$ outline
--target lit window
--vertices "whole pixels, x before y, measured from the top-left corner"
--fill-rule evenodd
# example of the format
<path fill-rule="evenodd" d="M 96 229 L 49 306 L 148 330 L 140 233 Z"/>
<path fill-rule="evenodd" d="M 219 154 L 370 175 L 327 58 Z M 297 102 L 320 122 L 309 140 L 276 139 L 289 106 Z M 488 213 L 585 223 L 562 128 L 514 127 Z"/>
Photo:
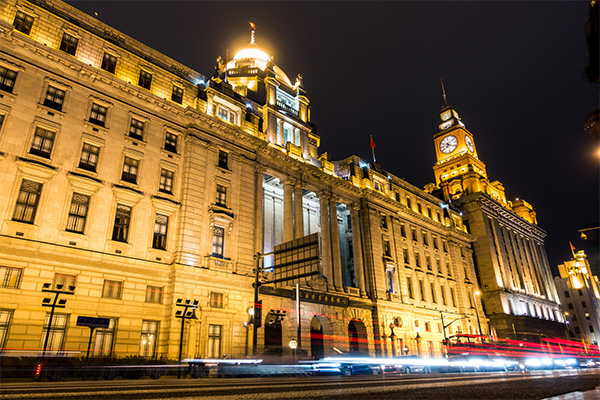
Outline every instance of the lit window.
<path fill-rule="evenodd" d="M 78 38 L 71 35 L 67 33 L 64 33 L 61 42 L 60 46 L 60 50 L 72 55 L 75 55 L 79 40 Z"/>
<path fill-rule="evenodd" d="M 0 67 L 0 90 L 10 93 L 14 92 L 13 91 L 17 75 L 17 72 L 14 71 L 1 66 Z"/>
<path fill-rule="evenodd" d="M 170 194 L 172 194 L 173 186 L 173 178 L 174 174 L 172 171 L 165 169 L 161 169 L 161 173 L 159 185 L 159 191 Z"/>
<path fill-rule="evenodd" d="M 213 308 L 224 308 L 224 297 L 223 293 L 215 292 L 211 292 L 210 295 L 210 306 Z"/>
<path fill-rule="evenodd" d="M 96 328 L 95 332 L 95 338 L 93 350 L 93 355 L 95 356 L 110 357 L 112 352 L 116 330 L 117 320 L 116 318 L 109 318 L 109 324 L 108 328 Z"/>
<path fill-rule="evenodd" d="M 65 314 L 54 314 L 50 324 L 50 313 L 47 313 L 45 318 L 43 330 L 41 335 L 39 348 L 43 350 L 47 339 L 47 348 L 45 349 L 47 354 L 61 354 L 64 350 L 63 345 L 68 324 L 69 315 Z"/>
<path fill-rule="evenodd" d="M 227 187 L 217 184 L 216 199 L 216 205 L 223 207 L 227 207 Z"/>
<path fill-rule="evenodd" d="M 13 289 L 18 289 L 20 284 L 22 272 L 22 268 L 14 268 L 10 267 L 0 266 L 0 288 Z"/>
<path fill-rule="evenodd" d="M 149 90 L 151 86 L 152 78 L 152 74 L 149 73 L 141 69 L 140 73 L 138 83 L 139 86 Z"/>
<path fill-rule="evenodd" d="M 116 69 L 117 57 L 109 53 L 105 52 L 103 58 L 101 66 L 101 69 L 106 70 L 106 71 L 114 74 Z"/>
<path fill-rule="evenodd" d="M 213 230 L 213 243 L 212 256 L 215 257 L 223 258 L 224 252 L 224 244 L 225 230 L 224 228 L 215 226 Z"/>
<path fill-rule="evenodd" d="M 13 24 L 16 30 L 28 35 L 31 31 L 34 19 L 33 17 L 23 12 L 18 11 Z"/>
<path fill-rule="evenodd" d="M 148 285 L 146 291 L 145 303 L 153 303 L 162 304 L 162 300 L 164 288 L 162 287 Z"/>
<path fill-rule="evenodd" d="M 66 230 L 71 232 L 82 233 L 84 232 L 88 209 L 89 207 L 90 196 L 85 195 L 77 193 L 73 193 L 73 195 L 68 217 Z"/>
<path fill-rule="evenodd" d="M 177 103 L 182 104 L 183 98 L 183 90 L 181 87 L 177 86 L 173 86 L 171 100 Z"/>
<path fill-rule="evenodd" d="M 127 242 L 129 228 L 131 215 L 131 207 L 121 204 L 117 204 L 117 208 L 115 218 L 114 228 L 113 229 L 112 240 L 124 242 Z"/>
<path fill-rule="evenodd" d="M 153 357 L 155 354 L 156 345 L 158 338 L 159 322 L 155 321 L 143 320 L 142 324 L 140 340 L 140 350 L 139 355 L 145 357 Z"/>
<path fill-rule="evenodd" d="M 0 353 L 5 349 L 8 336 L 8 332 L 12 316 L 13 310 L 0 310 Z"/>
<path fill-rule="evenodd" d="M 221 358 L 221 339 L 222 325 L 209 325 L 208 337 L 207 350 L 207 358 Z"/>
<path fill-rule="evenodd" d="M 144 131 L 145 123 L 142 121 L 135 119 L 132 118 L 131 120 L 129 132 L 129 136 L 135 139 L 142 141 L 143 139 L 143 135 Z"/>
<path fill-rule="evenodd" d="M 47 90 L 43 105 L 58 111 L 62 111 L 62 109 L 66 92 L 60 89 L 56 88 L 50 85 Z"/>
<path fill-rule="evenodd" d="M 174 134 L 169 132 L 166 132 L 164 149 L 171 152 L 176 153 L 177 153 L 177 135 Z"/>
<path fill-rule="evenodd" d="M 103 290 L 102 297 L 112 299 L 121 299 L 122 295 L 122 289 L 123 285 L 122 281 L 104 280 Z"/>
<path fill-rule="evenodd" d="M 107 112 L 107 108 L 96 103 L 93 103 L 90 114 L 89 121 L 91 123 L 104 127 L 105 125 Z"/>
<path fill-rule="evenodd" d="M 153 238 L 153 243 L 152 247 L 156 249 L 165 250 L 166 248 L 166 243 L 168 227 L 168 216 L 160 214 L 156 214 Z"/>
<path fill-rule="evenodd" d="M 22 222 L 33 224 L 38 205 L 40 195 L 41 195 L 42 184 L 23 179 L 17 200 L 14 214 L 12 220 Z"/>
<path fill-rule="evenodd" d="M 32 144 L 29 153 L 35 155 L 46 158 L 50 158 L 50 156 L 55 138 L 56 133 L 39 127 L 37 127 L 34 135 Z"/>
<path fill-rule="evenodd" d="M 79 168 L 87 170 L 87 171 L 96 172 L 97 165 L 100 148 L 97 146 L 92 145 L 88 143 L 84 143 L 82 147 L 82 151 L 79 163 Z"/>
<path fill-rule="evenodd" d="M 121 180 L 134 184 L 138 183 L 137 182 L 137 178 L 139 162 L 138 160 L 125 156 L 124 161 Z"/>

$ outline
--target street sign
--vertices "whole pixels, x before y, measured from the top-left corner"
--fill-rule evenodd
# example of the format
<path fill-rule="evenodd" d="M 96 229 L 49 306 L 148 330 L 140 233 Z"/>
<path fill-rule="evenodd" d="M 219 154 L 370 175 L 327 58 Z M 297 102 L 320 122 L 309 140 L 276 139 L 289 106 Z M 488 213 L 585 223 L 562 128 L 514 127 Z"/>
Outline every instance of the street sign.
<path fill-rule="evenodd" d="M 289 286 L 309 281 L 311 277 L 320 274 L 319 234 L 315 233 L 275 246 L 274 251 L 274 263 L 273 267 L 275 275 L 275 279 L 268 283 L 274 283 L 276 287 Z"/>
<path fill-rule="evenodd" d="M 92 328 L 108 328 L 110 323 L 110 319 L 108 318 L 89 317 L 83 316 L 78 316 L 77 321 L 77 326 L 84 326 Z"/>

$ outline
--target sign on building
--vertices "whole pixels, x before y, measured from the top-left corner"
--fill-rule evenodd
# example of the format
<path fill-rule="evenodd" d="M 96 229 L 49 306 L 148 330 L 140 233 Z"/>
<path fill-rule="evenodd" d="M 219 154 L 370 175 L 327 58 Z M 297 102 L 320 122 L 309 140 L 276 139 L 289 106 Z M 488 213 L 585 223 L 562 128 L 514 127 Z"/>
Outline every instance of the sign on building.
<path fill-rule="evenodd" d="M 274 251 L 274 264 L 273 266 L 275 278 L 271 283 L 275 283 L 275 287 L 292 286 L 298 283 L 301 284 L 311 280 L 313 277 L 321 275 L 319 244 L 319 234 L 315 233 L 275 246 Z"/>

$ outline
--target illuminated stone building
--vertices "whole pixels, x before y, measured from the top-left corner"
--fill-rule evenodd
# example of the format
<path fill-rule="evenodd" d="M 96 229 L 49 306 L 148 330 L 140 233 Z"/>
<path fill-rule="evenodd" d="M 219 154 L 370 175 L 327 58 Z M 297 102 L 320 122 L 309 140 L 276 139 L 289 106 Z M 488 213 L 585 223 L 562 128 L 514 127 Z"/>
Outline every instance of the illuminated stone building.
<path fill-rule="evenodd" d="M 558 266 L 560 275 L 554 278 L 562 305 L 562 310 L 566 318 L 571 337 L 581 338 L 586 345 L 594 345 L 597 352 L 600 341 L 600 287 L 597 276 L 592 275 L 589 262 L 583 250 L 575 253 L 573 259 Z"/>
<path fill-rule="evenodd" d="M 434 166 L 435 184 L 427 185 L 426 190 L 433 193 L 461 211 L 469 232 L 477 238 L 473 245 L 474 257 L 485 313 L 492 328 L 498 336 L 538 341 L 542 336 L 564 336 L 563 317 L 560 311 L 560 303 L 552 277 L 544 245 L 545 232 L 537 225 L 536 214 L 531 205 L 522 199 L 507 202 L 503 185 L 498 181 L 489 181 L 485 164 L 479 159 L 473 134 L 467 130 L 453 107 L 447 105 L 441 109 L 438 131 L 434 136 L 437 161 Z"/>
<path fill-rule="evenodd" d="M 459 213 L 445 208 L 444 202 L 356 156 L 337 162 L 318 152 L 320 139 L 310 121 L 310 104 L 299 77 L 293 82 L 256 43 L 253 29 L 251 43 L 225 65 L 219 60 L 212 78 L 202 75 L 62 2 L 9 0 L 0 5 L 0 212 L 3 217 L 0 227 L 0 347 L 13 354 L 36 354 L 44 345 L 49 317 L 42 285 L 76 289 L 52 320 L 49 347 L 54 352 L 79 354 L 86 349 L 89 330 L 76 324 L 78 316 L 110 318 L 110 326 L 94 332 L 93 355 L 177 357 L 181 321 L 175 317 L 177 299 L 198 301 L 195 318 L 185 321 L 184 357 L 246 356 L 252 343 L 254 255 L 271 252 L 276 245 L 319 232 L 321 274 L 301 284 L 302 350 L 316 358 L 340 350 L 392 355 L 405 345 L 414 353 L 440 354 L 443 335 L 441 317 L 456 320 L 446 332 L 477 332 L 476 311 L 485 330 L 487 324 L 480 305 L 473 303 L 477 285 L 471 254 L 472 235 L 468 234 Z M 263 311 L 258 337 L 259 349 L 284 346 L 297 335 L 293 286 L 266 284 L 260 288 Z M 273 261 L 265 256 L 264 267 L 271 268 Z"/>

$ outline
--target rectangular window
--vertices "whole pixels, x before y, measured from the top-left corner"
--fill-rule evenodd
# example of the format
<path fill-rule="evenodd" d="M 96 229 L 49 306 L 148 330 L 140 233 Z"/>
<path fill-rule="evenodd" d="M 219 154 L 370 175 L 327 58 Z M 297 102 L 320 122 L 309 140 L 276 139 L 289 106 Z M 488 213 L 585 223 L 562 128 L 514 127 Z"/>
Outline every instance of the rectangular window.
<path fill-rule="evenodd" d="M 124 159 L 122 174 L 121 180 L 134 184 L 138 183 L 137 182 L 137 178 L 139 162 L 138 160 L 125 156 Z"/>
<path fill-rule="evenodd" d="M 209 325 L 208 335 L 207 352 L 207 358 L 212 358 L 216 359 L 221 357 L 221 339 L 222 325 Z"/>
<path fill-rule="evenodd" d="M 564 297 L 566 298 L 570 298 L 570 292 L 568 291 L 564 291 Z"/>
<path fill-rule="evenodd" d="M 0 266 L 0 288 L 13 289 L 18 289 L 20 284 L 22 272 L 22 268 L 14 268 L 10 267 Z"/>
<path fill-rule="evenodd" d="M 405 224 L 401 224 L 400 227 L 400 232 L 402 237 L 406 237 L 406 228 Z"/>
<path fill-rule="evenodd" d="M 436 294 L 435 285 L 433 282 L 430 282 L 430 286 L 432 301 L 433 303 L 437 303 L 437 298 Z"/>
<path fill-rule="evenodd" d="M 410 263 L 409 257 L 409 253 L 407 248 L 403 248 L 403 253 L 404 263 L 407 265 L 411 264 Z"/>
<path fill-rule="evenodd" d="M 573 304 L 572 303 L 568 303 L 568 308 L 569 310 L 573 310 L 574 308 Z"/>
<path fill-rule="evenodd" d="M 75 287 L 76 287 L 77 277 L 76 275 L 67 274 L 59 273 L 55 273 L 53 281 L 52 290 L 61 290 L 74 291 Z"/>
<path fill-rule="evenodd" d="M 46 354 L 62 354 L 66 330 L 68 323 L 69 315 L 65 314 L 54 314 L 50 325 L 50 313 L 47 313 L 45 319 L 39 347 L 42 350 L 44 350 L 44 345 L 46 342 L 46 337 L 48 337 L 46 352 Z"/>
<path fill-rule="evenodd" d="M 432 236 L 432 240 L 434 249 L 438 249 L 438 241 L 437 236 L 433 235 Z"/>
<path fill-rule="evenodd" d="M 428 271 L 432 271 L 431 260 L 430 256 L 427 253 L 426 256 L 426 267 Z"/>
<path fill-rule="evenodd" d="M 428 246 L 429 244 L 428 236 L 426 232 L 424 231 L 422 231 L 422 236 L 424 245 Z"/>
<path fill-rule="evenodd" d="M 211 292 L 210 295 L 210 306 L 213 308 L 224 308 L 224 297 L 223 293 L 215 292 Z"/>
<path fill-rule="evenodd" d="M 425 322 L 425 331 L 427 332 L 431 332 L 431 323 L 429 322 Z M 431 343 L 432 345 L 432 342 L 428 342 Z"/>
<path fill-rule="evenodd" d="M 450 290 L 450 299 L 453 307 L 456 307 L 456 301 L 454 288 L 451 287 Z"/>
<path fill-rule="evenodd" d="M 82 151 L 79 163 L 79 168 L 92 172 L 97 172 L 97 166 L 100 148 L 97 146 L 92 145 L 88 143 L 84 143 L 82 147 Z"/>
<path fill-rule="evenodd" d="M 66 230 L 71 232 L 82 233 L 84 232 L 88 209 L 89 207 L 90 196 L 85 195 L 77 193 L 73 193 L 71 204 L 68 217 Z"/>
<path fill-rule="evenodd" d="M 390 293 L 395 293 L 394 276 L 394 271 L 392 268 L 388 268 L 386 271 L 388 284 L 388 289 Z"/>
<path fill-rule="evenodd" d="M 443 251 L 447 253 L 448 251 L 447 241 L 445 240 L 442 241 L 443 247 Z"/>
<path fill-rule="evenodd" d="M 161 172 L 159 186 L 159 191 L 165 193 L 172 194 L 173 188 L 173 178 L 174 174 L 172 171 L 165 169 L 161 169 Z"/>
<path fill-rule="evenodd" d="M 218 257 L 223 258 L 224 252 L 224 236 L 225 230 L 224 228 L 215 226 L 213 234 L 213 242 L 212 257 Z"/>
<path fill-rule="evenodd" d="M 386 216 L 385 215 L 381 215 L 381 228 L 384 229 L 388 229 L 388 225 Z"/>
<path fill-rule="evenodd" d="M 129 132 L 129 136 L 133 138 L 141 141 L 143 140 L 143 136 L 145 124 L 145 122 L 135 119 L 132 118 L 131 120 Z"/>
<path fill-rule="evenodd" d="M 173 86 L 171 100 L 179 104 L 182 104 L 183 98 L 183 90 L 182 88 L 177 86 Z"/>
<path fill-rule="evenodd" d="M 417 210 L 419 214 L 422 214 L 422 207 L 421 203 L 417 203 Z"/>
<path fill-rule="evenodd" d="M 34 135 L 31 147 L 29 152 L 40 157 L 49 158 L 52 150 L 55 138 L 56 133 L 42 128 L 41 127 L 37 127 Z"/>
<path fill-rule="evenodd" d="M 416 267 L 418 268 L 422 268 L 420 256 L 419 252 L 415 250 L 414 253 L 414 255 L 416 263 Z"/>
<path fill-rule="evenodd" d="M 441 295 L 442 303 L 443 305 L 447 305 L 446 288 L 443 286 L 440 287 L 441 291 Z"/>
<path fill-rule="evenodd" d="M 227 207 L 227 187 L 217 184 L 216 201 L 215 200 L 216 205 L 223 207 Z"/>
<path fill-rule="evenodd" d="M 149 73 L 141 69 L 140 73 L 138 83 L 139 86 L 149 90 L 151 86 L 152 78 L 152 74 Z"/>
<path fill-rule="evenodd" d="M 164 288 L 162 287 L 148 285 L 146 291 L 145 303 L 151 303 L 162 304 L 162 300 Z"/>
<path fill-rule="evenodd" d="M 1 354 L 6 347 L 6 342 L 8 337 L 8 333 L 13 311 L 11 310 L 0 310 L 0 352 Z"/>
<path fill-rule="evenodd" d="M 587 306 L 586 302 L 582 301 L 581 304 L 581 305 L 583 308 L 587 308 Z"/>
<path fill-rule="evenodd" d="M 168 226 L 168 216 L 160 214 L 156 214 L 155 221 L 153 240 L 153 245 L 152 243 L 153 248 L 162 250 L 166 250 L 166 245 Z"/>
<path fill-rule="evenodd" d="M 397 202 L 400 202 L 400 193 L 396 192 L 394 193 L 395 197 L 395 201 Z"/>
<path fill-rule="evenodd" d="M 219 149 L 218 163 L 218 167 L 225 169 L 228 169 L 228 153 L 224 151 L 220 150 Z"/>
<path fill-rule="evenodd" d="M 27 35 L 29 35 L 31 31 L 34 19 L 33 17 L 21 11 L 18 11 L 13 24 L 16 30 L 21 32 Z"/>
<path fill-rule="evenodd" d="M 417 241 L 418 241 L 417 233 L 416 229 L 411 227 L 412 236 L 412 240 L 416 242 Z"/>
<path fill-rule="evenodd" d="M 112 354 L 113 347 L 116 330 L 117 320 L 116 318 L 109 318 L 109 324 L 108 328 L 96 328 L 96 332 L 95 337 L 93 348 L 93 355 L 97 357 L 110 357 Z"/>
<path fill-rule="evenodd" d="M 173 153 L 177 153 L 177 135 L 174 134 L 169 132 L 166 132 L 164 149 Z"/>
<path fill-rule="evenodd" d="M 42 188 L 42 184 L 24 179 L 22 182 L 18 196 L 14 213 L 12 220 L 22 222 L 33 224 L 37 209 Z"/>
<path fill-rule="evenodd" d="M 130 223 L 131 213 L 131 207 L 121 204 L 117 204 L 115 220 L 112 237 L 112 240 L 124 242 L 127 242 Z"/>
<path fill-rule="evenodd" d="M 140 350 L 139 355 L 145 357 L 155 357 L 155 354 L 156 345 L 158 338 L 159 321 L 153 321 L 143 320 L 142 325 L 140 341 Z"/>
<path fill-rule="evenodd" d="M 122 291 L 123 285 L 122 281 L 104 280 L 103 290 L 102 297 L 112 299 L 121 299 L 122 295 Z"/>
<path fill-rule="evenodd" d="M 412 282 L 412 278 L 411 277 L 407 277 L 407 288 L 408 296 L 411 300 L 412 299 L 414 298 Z"/>
<path fill-rule="evenodd" d="M 107 112 L 107 108 L 96 103 L 93 103 L 90 114 L 89 121 L 89 122 L 97 125 L 103 127 L 105 126 Z"/>
<path fill-rule="evenodd" d="M 71 35 L 67 33 L 64 33 L 61 42 L 60 46 L 60 50 L 72 55 L 75 55 L 79 40 L 78 38 Z"/>
<path fill-rule="evenodd" d="M 412 205 L 410 197 L 406 197 L 406 205 L 409 210 L 413 209 L 412 208 Z"/>
<path fill-rule="evenodd" d="M 453 276 L 452 275 L 452 272 L 451 267 L 449 262 L 446 262 L 446 270 L 449 277 Z"/>
<path fill-rule="evenodd" d="M 426 301 L 425 293 L 424 288 L 424 284 L 423 280 L 420 279 L 419 282 L 419 286 L 420 298 L 422 301 Z"/>
<path fill-rule="evenodd" d="M 48 107 L 58 111 L 62 111 L 62 109 L 66 92 L 63 90 L 56 88 L 52 86 L 48 86 L 45 98 L 43 104 Z"/>
<path fill-rule="evenodd" d="M 392 258 L 391 257 L 391 247 L 390 242 L 391 241 L 383 239 L 383 244 L 384 256 Z"/>
<path fill-rule="evenodd" d="M 578 292 L 579 296 L 583 296 L 583 292 L 582 289 L 578 289 Z"/>
<path fill-rule="evenodd" d="M 103 58 L 101 66 L 101 69 L 114 74 L 116 70 L 117 57 L 109 53 L 105 52 Z"/>

